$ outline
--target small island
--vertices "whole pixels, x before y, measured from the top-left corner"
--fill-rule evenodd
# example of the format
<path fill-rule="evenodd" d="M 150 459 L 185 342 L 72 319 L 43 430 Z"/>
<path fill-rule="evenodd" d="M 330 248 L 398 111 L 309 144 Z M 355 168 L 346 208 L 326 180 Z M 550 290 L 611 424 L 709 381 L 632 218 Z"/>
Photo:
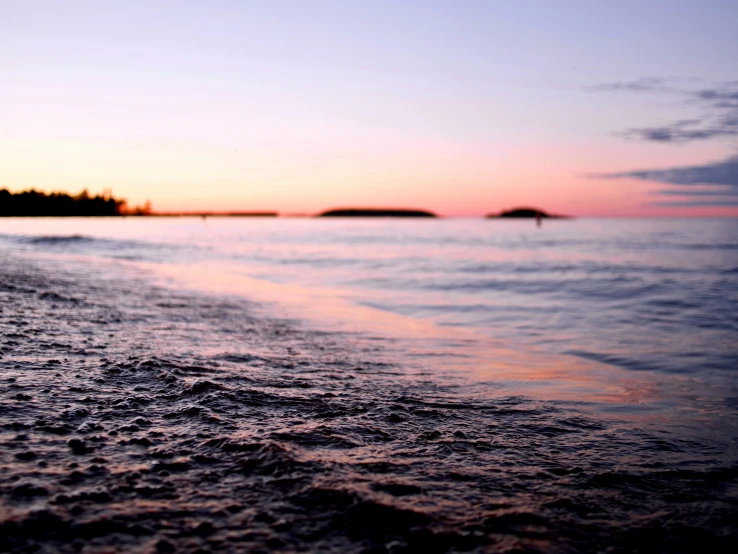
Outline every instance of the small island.
<path fill-rule="evenodd" d="M 535 218 L 562 219 L 570 219 L 570 216 L 554 214 L 550 214 L 541 209 L 528 207 L 521 207 L 508 210 L 504 210 L 498 214 L 489 214 L 484 217 L 489 218 Z"/>
<path fill-rule="evenodd" d="M 435 218 L 439 216 L 429 211 L 413 209 L 359 208 L 341 208 L 339 209 L 333 209 L 325 211 L 319 214 L 318 217 L 383 217 L 406 218 L 415 217 L 428 218 Z"/>

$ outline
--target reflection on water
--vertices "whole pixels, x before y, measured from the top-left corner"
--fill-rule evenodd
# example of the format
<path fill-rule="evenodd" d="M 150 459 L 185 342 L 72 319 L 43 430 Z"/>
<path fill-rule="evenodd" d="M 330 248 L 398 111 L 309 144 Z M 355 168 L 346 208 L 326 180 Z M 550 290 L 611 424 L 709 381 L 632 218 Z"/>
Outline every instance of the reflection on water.
<path fill-rule="evenodd" d="M 585 220 L 551 221 L 538 230 L 532 221 L 438 220 L 433 221 L 278 219 L 128 219 L 122 220 L 0 220 L 0 240 L 14 248 L 131 263 L 163 279 L 204 291 L 237 294 L 269 304 L 265 311 L 301 320 L 314 327 L 376 337 L 406 363 L 439 371 L 468 371 L 478 379 L 514 389 L 574 400 L 620 402 L 655 409 L 694 409 L 736 395 L 733 372 L 738 363 L 738 311 L 725 307 L 738 305 L 738 219 Z"/>
<path fill-rule="evenodd" d="M 235 293 L 252 284 L 210 267 L 191 274 L 181 265 L 104 262 L 89 256 L 20 255 L 0 251 L 0 349 L 0 460 L 4 520 L 0 522 L 0 551 L 23 552 L 76 550 L 175 551 L 221 550 L 234 551 L 440 552 L 735 552 L 735 492 L 738 488 L 735 429 L 722 424 L 732 408 L 709 394 L 691 403 L 668 395 L 679 387 L 701 396 L 698 372 L 688 376 L 621 370 L 564 356 L 485 347 L 484 337 L 462 329 L 443 329 L 426 322 L 402 329 L 406 316 L 388 314 L 380 327 L 392 337 L 366 331 L 320 332 L 282 320 L 254 317 L 254 306 Z M 150 284 L 167 276 L 164 269 L 212 291 L 206 294 Z M 300 286 L 266 285 L 265 289 L 300 294 Z M 477 380 L 455 370 L 465 363 L 476 372 Z M 325 305 L 308 291 L 306 300 Z"/>
<path fill-rule="evenodd" d="M 57 551 L 75 539 L 78 549 L 193 551 L 198 549 L 399 552 L 463 551 L 536 552 L 728 552 L 737 550 L 735 502 L 738 485 L 735 362 L 736 274 L 735 222 L 548 222 L 541 231 L 516 222 L 452 221 L 413 222 L 209 221 L 82 221 L 0 222 L 0 373 L 1 498 L 7 500 L 9 518 L 0 524 L 0 551 Z"/>

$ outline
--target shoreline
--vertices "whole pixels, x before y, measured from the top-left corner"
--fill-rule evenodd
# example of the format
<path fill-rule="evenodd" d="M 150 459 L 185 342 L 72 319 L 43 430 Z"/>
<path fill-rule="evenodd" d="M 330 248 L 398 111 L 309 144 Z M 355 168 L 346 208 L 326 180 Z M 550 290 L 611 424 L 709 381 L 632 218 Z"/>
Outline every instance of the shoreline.
<path fill-rule="evenodd" d="M 361 350 L 346 336 L 300 330 L 286 322 L 253 317 L 248 301 L 171 289 L 121 277 L 102 280 L 71 267 L 0 251 L 0 442 L 0 549 L 11 552 L 113 550 L 143 552 L 315 550 L 356 551 L 575 551 L 653 549 L 690 551 L 731 550 L 738 545 L 731 491 L 738 478 L 738 467 L 728 451 L 719 456 L 715 443 L 689 444 L 680 438 L 579 412 L 570 406 L 515 396 L 489 397 L 479 384 L 443 381 L 384 359 L 381 350 Z"/>

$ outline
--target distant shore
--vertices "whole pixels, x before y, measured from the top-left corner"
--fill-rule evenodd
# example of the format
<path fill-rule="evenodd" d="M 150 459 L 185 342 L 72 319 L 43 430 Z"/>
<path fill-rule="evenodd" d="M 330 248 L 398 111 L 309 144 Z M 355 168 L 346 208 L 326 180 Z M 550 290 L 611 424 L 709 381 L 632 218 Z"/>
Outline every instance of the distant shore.
<path fill-rule="evenodd" d="M 146 214 L 147 216 L 162 217 L 279 217 L 279 213 L 275 211 L 256 211 L 254 212 L 243 211 L 239 212 L 167 212 Z"/>
<path fill-rule="evenodd" d="M 340 208 L 328 210 L 318 214 L 318 217 L 392 217 L 407 218 L 411 217 L 418 218 L 437 218 L 438 216 L 434 213 L 426 210 L 414 209 L 378 208 Z"/>
<path fill-rule="evenodd" d="M 95 196 L 91 196 L 86 189 L 76 195 L 60 192 L 47 193 L 31 189 L 12 194 L 8 189 L 0 189 L 0 217 L 125 217 L 129 216 L 166 217 L 280 217 L 279 211 L 266 210 L 250 211 L 246 210 L 232 211 L 199 211 L 155 212 L 148 200 L 143 206 L 129 207 L 127 200 L 114 197 L 109 189 Z M 318 217 L 357 218 L 371 217 L 376 218 L 439 218 L 437 214 L 426 209 L 386 207 L 345 207 L 325 210 L 314 215 Z M 502 211 L 498 214 L 488 214 L 485 218 L 553 218 L 562 219 L 568 216 L 549 214 L 541 209 L 525 207 Z"/>

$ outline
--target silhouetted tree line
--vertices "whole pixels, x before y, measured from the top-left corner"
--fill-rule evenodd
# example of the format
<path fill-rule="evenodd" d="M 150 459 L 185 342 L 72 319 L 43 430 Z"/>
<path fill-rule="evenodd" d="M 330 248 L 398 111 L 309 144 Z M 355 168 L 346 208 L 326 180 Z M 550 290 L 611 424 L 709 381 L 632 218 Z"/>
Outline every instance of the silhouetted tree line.
<path fill-rule="evenodd" d="M 49 194 L 32 189 L 13 194 L 8 189 L 0 189 L 0 216 L 10 217 L 31 216 L 106 216 L 129 215 L 148 215 L 152 210 L 149 202 L 145 206 L 128 209 L 126 200 L 114 198 L 109 191 L 92 197 L 86 189 L 74 196 L 65 193 L 55 192 Z"/>

